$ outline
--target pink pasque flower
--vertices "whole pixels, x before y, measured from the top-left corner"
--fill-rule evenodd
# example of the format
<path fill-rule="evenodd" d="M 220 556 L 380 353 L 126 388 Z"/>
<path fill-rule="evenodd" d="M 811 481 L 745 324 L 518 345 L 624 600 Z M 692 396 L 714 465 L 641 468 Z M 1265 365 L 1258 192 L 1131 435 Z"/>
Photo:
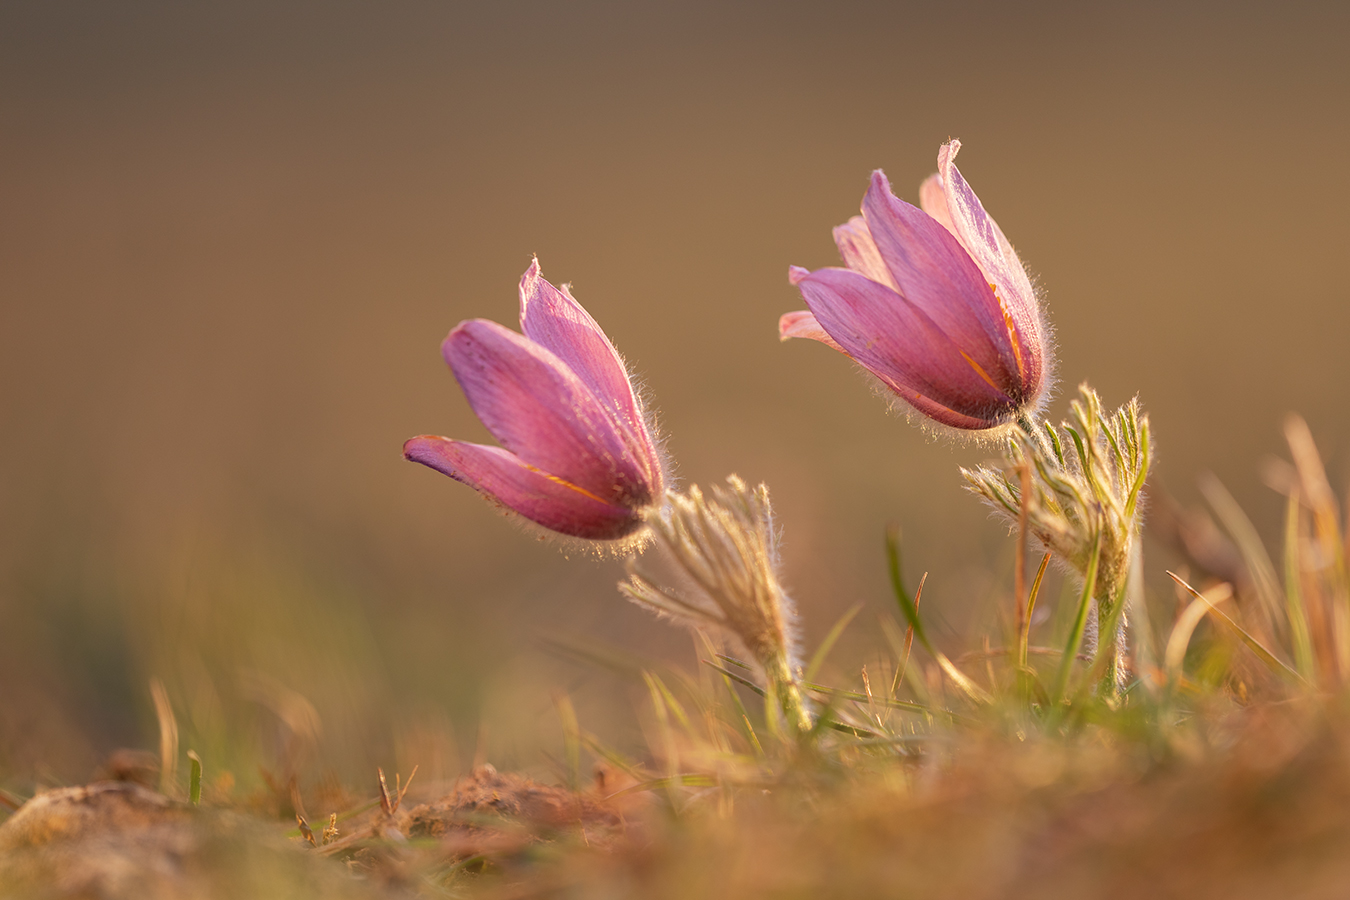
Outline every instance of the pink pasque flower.
<path fill-rule="evenodd" d="M 834 229 L 834 238 L 847 268 L 804 269 L 791 266 L 788 279 L 799 288 L 810 311 L 787 313 L 779 319 L 781 338 L 809 337 L 832 346 L 858 362 L 913 408 L 940 424 L 963 430 L 993 429 L 1038 411 L 1052 383 L 1049 334 L 1030 282 L 1014 250 L 953 163 L 961 144 L 954 139 L 940 148 L 937 173 L 926 180 L 920 188 L 921 210 L 895 197 L 883 172 L 875 170 L 859 216 Z"/>
<path fill-rule="evenodd" d="M 469 485 L 497 503 L 546 528 L 573 537 L 595 540 L 617 540 L 632 535 L 641 527 L 643 510 L 662 501 L 666 479 L 664 462 L 622 360 L 598 324 L 564 287 L 561 291 L 542 278 L 536 258 L 520 282 L 521 335 L 487 319 L 468 320 L 456 326 L 442 344 L 442 353 L 475 413 L 502 446 L 487 446 L 426 434 L 406 441 L 403 455 Z"/>

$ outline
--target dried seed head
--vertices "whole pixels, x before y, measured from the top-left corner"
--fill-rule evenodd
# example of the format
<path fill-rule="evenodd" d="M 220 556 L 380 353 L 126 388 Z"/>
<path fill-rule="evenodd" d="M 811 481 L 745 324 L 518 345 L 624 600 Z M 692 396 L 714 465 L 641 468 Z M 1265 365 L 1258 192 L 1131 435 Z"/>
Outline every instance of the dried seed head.
<path fill-rule="evenodd" d="M 694 626 L 712 626 L 732 636 L 773 678 L 789 677 L 794 668 L 793 607 L 778 578 L 777 534 L 766 485 L 749 488 L 739 477 L 731 475 L 726 486 L 714 485 L 706 495 L 697 485 L 681 493 L 668 492 L 666 505 L 647 514 L 647 521 L 656 542 L 656 554 L 630 562 L 628 579 L 620 584 L 620 591 L 639 604 Z"/>

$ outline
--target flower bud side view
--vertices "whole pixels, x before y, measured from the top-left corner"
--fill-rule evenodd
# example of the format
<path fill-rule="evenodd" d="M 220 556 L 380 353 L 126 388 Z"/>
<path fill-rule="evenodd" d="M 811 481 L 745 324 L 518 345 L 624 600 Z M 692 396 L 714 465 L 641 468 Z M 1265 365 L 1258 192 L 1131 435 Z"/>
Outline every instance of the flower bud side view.
<path fill-rule="evenodd" d="M 816 339 L 848 355 L 881 381 L 905 403 L 938 424 L 965 431 L 986 431 L 1034 417 L 1046 399 L 1053 381 L 1049 334 L 1033 288 L 1015 251 L 953 164 L 961 143 L 954 140 L 940 148 L 937 173 L 925 181 L 920 192 L 922 210 L 895 197 L 883 172 L 874 171 L 861 213 L 833 230 L 845 268 L 804 269 L 791 266 L 788 279 L 799 288 L 809 309 L 780 317 L 780 337 Z"/>
<path fill-rule="evenodd" d="M 536 258 L 522 277 L 520 291 L 522 335 L 483 318 L 460 322 L 443 341 L 442 353 L 475 413 L 502 446 L 486 446 L 433 435 L 416 436 L 404 444 L 404 456 L 474 488 L 495 503 L 555 532 L 585 540 L 616 541 L 632 537 L 642 528 L 644 510 L 661 502 L 667 481 L 665 461 L 621 357 L 595 321 L 564 287 L 560 290 L 542 278 Z"/>

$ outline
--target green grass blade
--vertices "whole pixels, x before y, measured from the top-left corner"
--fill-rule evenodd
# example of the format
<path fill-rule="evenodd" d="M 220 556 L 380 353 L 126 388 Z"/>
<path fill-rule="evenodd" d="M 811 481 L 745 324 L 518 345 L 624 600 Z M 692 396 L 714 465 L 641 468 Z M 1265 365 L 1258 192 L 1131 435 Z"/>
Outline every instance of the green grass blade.
<path fill-rule="evenodd" d="M 661 694 L 667 707 L 679 724 L 687 733 L 692 731 L 690 719 L 683 706 L 665 684 L 661 678 L 654 673 L 650 673 L 650 677 Z"/>
<path fill-rule="evenodd" d="M 889 575 L 893 592 L 904 619 L 926 645 L 926 639 L 923 635 L 917 612 L 917 606 L 914 599 L 904 587 L 900 548 L 900 531 L 898 526 L 891 524 L 886 531 L 886 549 Z"/>
<path fill-rule="evenodd" d="M 899 527 L 892 526 L 887 529 L 886 544 L 889 572 L 893 591 L 901 611 L 916 637 L 957 687 L 973 700 L 980 703 L 992 703 L 992 697 L 965 675 L 942 653 L 933 646 L 925 632 L 918 614 L 918 603 L 927 575 L 923 576 L 914 596 L 910 596 L 905 589 L 903 583 L 899 545 Z"/>
<path fill-rule="evenodd" d="M 707 665 L 727 678 L 748 688 L 759 696 L 766 698 L 767 694 L 764 689 L 749 679 L 737 673 L 718 665 L 712 661 L 706 660 L 700 660 Z"/>
<path fill-rule="evenodd" d="M 1030 588 L 1022 624 L 1022 630 L 1019 636 L 1018 653 L 1018 665 L 1022 668 L 1026 668 L 1028 664 L 1028 654 L 1029 634 L 1031 627 L 1031 621 L 1039 591 L 1052 554 L 1048 550 L 1044 555 Z"/>
<path fill-rule="evenodd" d="M 822 641 L 806 667 L 803 677 L 805 681 L 813 681 L 829 653 L 848 625 L 861 609 L 863 604 L 859 603 L 854 605 L 840 617 Z"/>

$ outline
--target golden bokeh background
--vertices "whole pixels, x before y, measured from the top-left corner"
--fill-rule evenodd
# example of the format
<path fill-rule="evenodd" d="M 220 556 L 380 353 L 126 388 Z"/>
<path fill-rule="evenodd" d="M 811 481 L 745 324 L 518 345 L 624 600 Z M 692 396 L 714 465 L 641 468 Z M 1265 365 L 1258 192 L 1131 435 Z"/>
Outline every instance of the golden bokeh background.
<path fill-rule="evenodd" d="M 437 353 L 446 330 L 468 316 L 515 324 L 517 279 L 536 253 L 549 280 L 570 283 L 646 383 L 683 481 L 708 483 L 732 472 L 770 484 L 785 533 L 785 566 L 809 644 L 854 602 L 866 605 L 838 659 L 851 668 L 878 642 L 872 622 L 889 608 L 880 538 L 888 520 L 902 524 L 911 571 L 931 571 L 924 606 L 944 642 L 972 643 L 1007 585 L 1012 551 L 1004 528 L 963 490 L 956 469 L 991 453 L 934 440 L 890 414 L 845 359 L 816 344 L 777 342 L 776 317 L 801 305 L 785 269 L 835 264 L 829 228 L 853 214 L 876 166 L 912 201 L 949 135 L 962 139 L 961 169 L 1038 277 L 1058 339 L 1061 394 L 1089 378 L 1111 406 L 1140 393 L 1160 447 L 1154 485 L 1192 503 L 1197 473 L 1214 470 L 1271 536 L 1283 501 L 1260 481 L 1289 409 L 1306 415 L 1341 491 L 1350 465 L 1350 336 L 1347 12 L 1340 4 L 525 3 L 6 3 L 0 21 L 0 786 L 84 777 L 113 747 L 154 745 L 150 677 L 166 683 L 185 735 L 213 765 L 248 772 L 247 747 L 278 738 L 276 696 L 304 695 L 324 723 L 311 766 L 348 777 L 377 762 L 451 773 L 473 753 L 529 765 L 553 728 L 551 688 L 572 692 L 587 723 L 621 742 L 630 696 L 617 678 L 552 656 L 540 639 L 576 636 L 695 666 L 688 639 L 618 597 L 619 562 L 565 554 L 508 523 L 466 488 L 400 458 L 401 441 L 421 432 L 487 440 Z M 1167 548 L 1149 546 L 1155 578 Z"/>

